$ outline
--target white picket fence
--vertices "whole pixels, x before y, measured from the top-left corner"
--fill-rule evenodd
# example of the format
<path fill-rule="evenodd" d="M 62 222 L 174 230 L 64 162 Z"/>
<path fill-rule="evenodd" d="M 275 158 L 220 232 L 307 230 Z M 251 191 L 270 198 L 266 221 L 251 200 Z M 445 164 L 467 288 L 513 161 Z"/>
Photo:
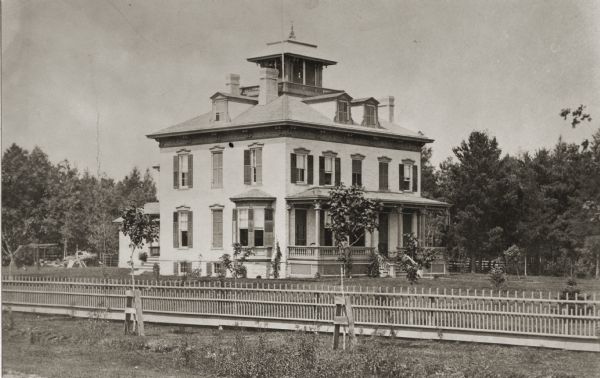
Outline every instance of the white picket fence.
<path fill-rule="evenodd" d="M 343 294 L 351 299 L 358 334 L 480 342 L 535 346 L 600 352 L 600 302 L 594 293 L 586 298 L 579 296 L 565 300 L 558 299 L 558 293 L 490 291 L 404 288 L 400 289 L 355 287 L 347 287 Z M 340 287 L 320 285 L 281 284 L 264 281 L 235 283 L 231 282 L 207 281 L 183 283 L 179 281 L 136 281 L 136 288 L 141 289 L 145 322 L 214 326 L 218 325 L 280 329 L 310 329 L 322 332 L 331 332 L 334 315 L 334 297 L 342 295 Z M 122 320 L 126 300 L 125 291 L 131 288 L 131 282 L 126 280 L 109 280 L 65 278 L 20 277 L 13 279 L 4 278 L 2 284 L 2 305 L 16 311 L 61 314 L 86 317 L 101 312 L 109 319 Z"/>

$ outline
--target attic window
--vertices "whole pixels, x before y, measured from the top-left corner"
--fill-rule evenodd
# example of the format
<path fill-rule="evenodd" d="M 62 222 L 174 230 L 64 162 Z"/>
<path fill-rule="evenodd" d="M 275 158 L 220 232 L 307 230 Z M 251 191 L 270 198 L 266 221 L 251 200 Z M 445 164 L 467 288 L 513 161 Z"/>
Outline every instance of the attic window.
<path fill-rule="evenodd" d="M 367 126 L 376 126 L 377 124 L 377 110 L 376 106 L 372 105 L 369 105 L 365 104 L 364 115 L 364 124 Z"/>
<path fill-rule="evenodd" d="M 227 101 L 224 99 L 218 99 L 214 101 L 214 121 L 216 122 L 223 121 L 227 121 Z"/>
<path fill-rule="evenodd" d="M 339 123 L 348 123 L 350 120 L 350 106 L 348 102 L 349 101 L 342 100 L 338 100 L 337 103 L 337 114 L 336 121 Z"/>

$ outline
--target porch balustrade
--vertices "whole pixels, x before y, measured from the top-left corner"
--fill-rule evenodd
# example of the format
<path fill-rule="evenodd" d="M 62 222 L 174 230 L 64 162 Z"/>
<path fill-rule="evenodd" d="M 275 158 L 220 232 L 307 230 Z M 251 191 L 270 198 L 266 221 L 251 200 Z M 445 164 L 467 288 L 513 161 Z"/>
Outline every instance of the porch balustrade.
<path fill-rule="evenodd" d="M 338 255 L 338 251 L 336 247 L 332 246 L 288 246 L 288 257 L 292 259 L 308 259 L 312 260 L 327 259 L 336 259 Z M 376 249 L 372 247 L 359 247 L 355 246 L 351 248 L 351 256 L 356 257 L 366 257 Z"/>

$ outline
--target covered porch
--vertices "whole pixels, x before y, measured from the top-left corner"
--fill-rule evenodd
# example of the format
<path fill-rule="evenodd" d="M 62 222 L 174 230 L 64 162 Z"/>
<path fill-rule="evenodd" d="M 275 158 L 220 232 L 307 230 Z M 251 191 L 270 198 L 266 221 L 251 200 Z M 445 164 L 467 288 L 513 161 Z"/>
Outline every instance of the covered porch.
<path fill-rule="evenodd" d="M 392 263 L 399 252 L 403 251 L 408 235 L 413 234 L 419 241 L 420 246 L 438 250 L 438 256 L 426 274 L 447 274 L 447 269 L 440 238 L 435 233 L 438 223 L 447 221 L 447 204 L 406 193 L 372 192 L 365 191 L 365 197 L 379 200 L 383 206 L 378 219 L 379 228 L 371 233 L 367 233 L 362 237 L 352 241 L 351 254 L 353 262 L 352 275 L 367 275 L 370 253 L 377 251 Z M 288 238 L 289 244 L 287 248 L 288 276 L 299 277 L 332 276 L 340 274 L 340 264 L 332 233 L 328 226 L 330 221 L 326 205 L 329 188 L 316 187 L 293 196 L 286 198 L 288 211 Z"/>

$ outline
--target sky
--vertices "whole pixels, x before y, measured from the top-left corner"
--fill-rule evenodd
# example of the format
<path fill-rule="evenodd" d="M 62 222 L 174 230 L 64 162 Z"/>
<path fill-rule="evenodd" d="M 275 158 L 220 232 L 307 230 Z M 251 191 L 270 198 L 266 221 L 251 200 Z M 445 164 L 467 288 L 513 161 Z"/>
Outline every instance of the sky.
<path fill-rule="evenodd" d="M 158 143 L 144 136 L 211 110 L 210 95 L 225 88 L 225 76 L 230 73 L 240 74 L 242 85 L 258 85 L 258 67 L 245 59 L 264 49 L 264 44 L 287 36 L 292 21 L 298 41 L 318 44 L 321 54 L 339 63 L 324 70 L 323 86 L 347 91 L 353 98 L 395 96 L 395 122 L 433 138 L 433 162 L 437 164 L 452 155 L 452 150 L 474 130 L 485 130 L 497 138 L 503 152 L 514 154 L 553 146 L 561 136 L 565 141 L 579 143 L 600 127 L 600 0 L 451 0 L 376 1 L 372 0 L 234 0 L 220 1 L 198 0 L 3 0 L 2 11 L 2 150 L 15 143 L 25 148 L 41 147 L 54 163 L 66 159 L 81 170 L 100 171 L 119 180 L 135 166 L 144 170 L 158 163 Z M 562 108 L 585 104 L 594 121 L 573 128 L 557 115 Z"/>

